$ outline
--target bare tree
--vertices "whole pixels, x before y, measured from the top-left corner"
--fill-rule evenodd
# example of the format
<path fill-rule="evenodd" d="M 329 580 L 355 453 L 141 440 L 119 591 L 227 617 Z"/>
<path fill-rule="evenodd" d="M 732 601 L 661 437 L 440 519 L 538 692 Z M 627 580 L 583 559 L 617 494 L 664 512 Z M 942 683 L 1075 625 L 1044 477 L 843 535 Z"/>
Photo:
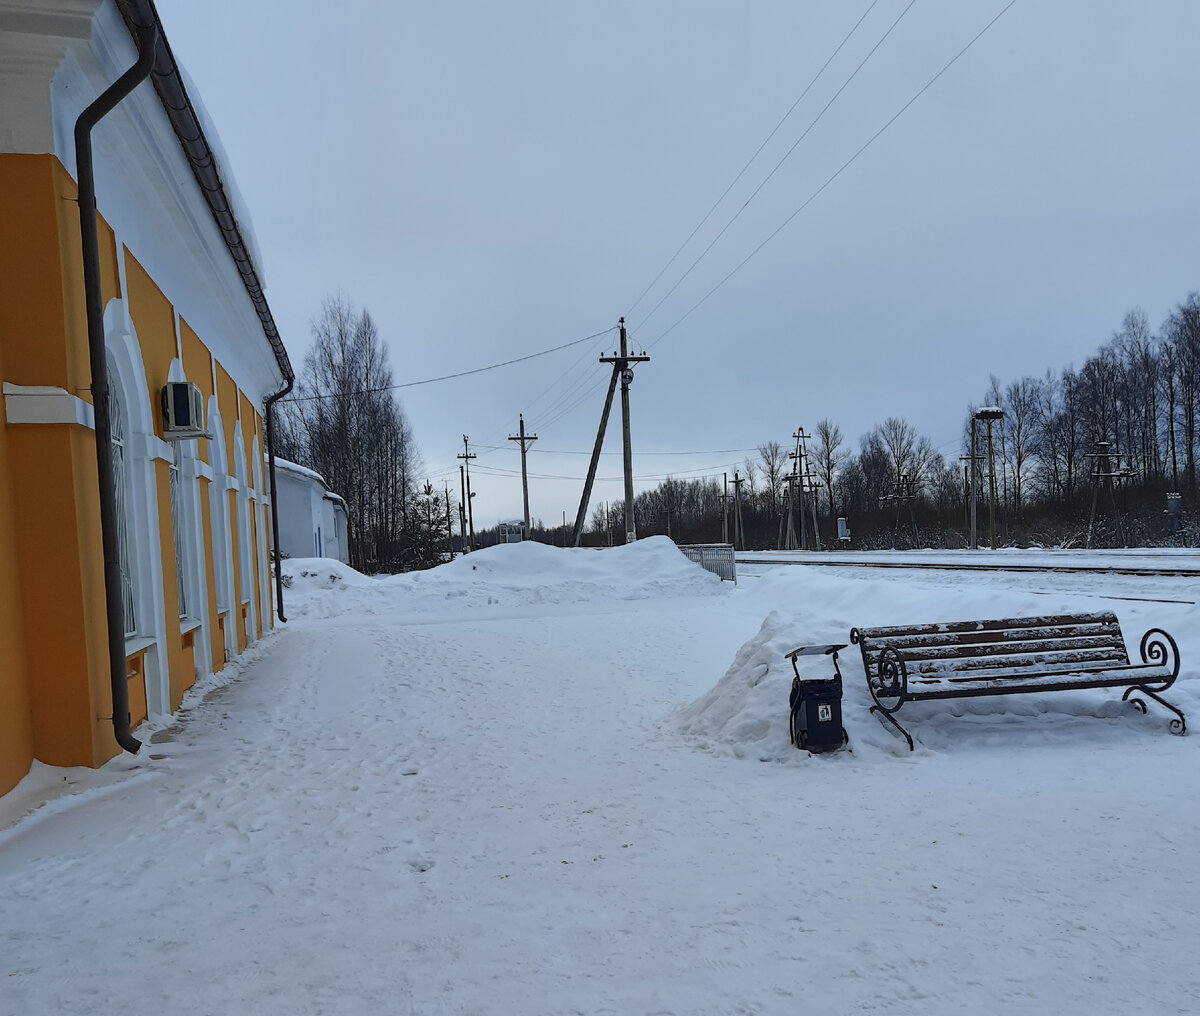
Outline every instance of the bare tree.
<path fill-rule="evenodd" d="M 900 490 L 902 474 L 914 474 L 915 459 L 914 455 L 917 439 L 916 431 L 908 421 L 897 417 L 889 417 L 878 429 L 878 436 L 890 459 L 896 491 Z"/>
<path fill-rule="evenodd" d="M 848 457 L 848 453 L 842 449 L 843 436 L 839 427 L 827 418 L 823 418 L 816 424 L 816 439 L 814 454 L 818 473 L 824 483 L 828 497 L 830 516 L 835 515 L 834 498 L 834 480 Z"/>
<path fill-rule="evenodd" d="M 778 441 L 771 440 L 759 445 L 758 450 L 766 489 L 764 493 L 769 498 L 768 515 L 774 515 L 780 497 L 783 480 L 786 474 L 786 454 Z"/>
<path fill-rule="evenodd" d="M 1039 383 L 1031 378 L 1023 378 L 1008 385 L 1005 393 L 1006 415 L 1003 421 L 1003 431 L 1006 436 L 1006 449 L 1011 455 L 1012 485 L 1012 503 L 1017 513 L 1021 511 L 1023 503 L 1025 478 L 1029 468 L 1034 444 L 1034 423 L 1040 396 Z"/>
<path fill-rule="evenodd" d="M 317 472 L 347 501 L 350 557 L 355 567 L 365 571 L 398 571 L 421 562 L 410 552 L 422 521 L 413 509 L 416 501 L 419 457 L 409 423 L 392 390 L 393 380 L 386 347 L 368 311 L 358 311 L 343 296 L 328 297 L 312 327 L 313 344 L 306 355 L 294 396 L 284 401 L 283 428 L 289 455 Z"/>

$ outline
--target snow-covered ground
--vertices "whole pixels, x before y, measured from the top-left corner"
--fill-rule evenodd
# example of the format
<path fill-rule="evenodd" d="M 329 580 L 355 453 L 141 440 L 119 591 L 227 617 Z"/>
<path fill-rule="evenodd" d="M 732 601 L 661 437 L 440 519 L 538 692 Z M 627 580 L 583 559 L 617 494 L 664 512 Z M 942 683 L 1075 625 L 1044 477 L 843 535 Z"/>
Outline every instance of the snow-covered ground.
<path fill-rule="evenodd" d="M 803 643 L 845 641 L 850 626 L 1113 608 L 1134 648 L 1144 628 L 1161 625 L 1177 637 L 1185 666 L 1169 696 L 1200 728 L 1200 589 L 1195 578 L 741 566 L 739 586 L 719 583 L 659 538 L 603 552 L 514 545 L 481 552 L 425 574 L 370 580 L 333 561 L 289 561 L 288 625 L 230 673 L 195 693 L 174 725 L 160 719 L 143 752 L 94 771 L 39 767 L 0 803 L 0 1013 L 103 1013 L 118 1005 L 156 1012 L 487 1014 L 963 1013 L 1156 1013 L 1200 1011 L 1200 735 L 1170 736 L 1165 711 L 1139 714 L 1109 691 L 907 706 L 901 717 L 917 739 L 916 753 L 872 716 L 856 648 L 842 653 L 849 751 L 811 757 L 787 743 L 788 650 Z"/>

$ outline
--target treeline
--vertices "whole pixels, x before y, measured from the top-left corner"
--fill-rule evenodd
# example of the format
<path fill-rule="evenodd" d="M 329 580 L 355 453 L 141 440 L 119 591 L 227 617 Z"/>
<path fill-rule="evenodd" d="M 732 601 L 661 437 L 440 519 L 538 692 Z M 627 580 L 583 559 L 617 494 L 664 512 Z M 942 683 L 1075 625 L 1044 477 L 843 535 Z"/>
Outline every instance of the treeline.
<path fill-rule="evenodd" d="M 317 471 L 347 503 L 349 556 L 352 567 L 367 573 L 393 573 L 438 564 L 446 542 L 446 506 L 433 488 L 418 483 L 422 462 L 409 421 L 392 388 L 394 382 L 387 349 L 370 314 L 339 296 L 327 299 L 312 326 L 313 345 L 308 350 L 293 393 L 279 403 L 277 447 L 280 456 Z"/>
<path fill-rule="evenodd" d="M 1140 308 L 1127 313 L 1119 331 L 1079 368 L 1004 382 L 993 375 L 979 402 L 966 407 L 962 440 L 951 460 L 902 417 L 891 417 L 862 436 L 854 450 L 831 419 L 820 420 L 807 447 L 807 468 L 824 547 L 836 541 L 836 518 L 847 518 L 855 547 L 967 546 L 971 478 L 968 464 L 971 419 L 984 407 L 1004 414 L 993 422 L 990 456 L 985 422 L 978 423 L 975 454 L 982 459 L 976 481 L 979 545 L 986 545 L 989 508 L 996 521 L 998 542 L 1011 545 L 1081 546 L 1090 539 L 1092 546 L 1194 544 L 1200 536 L 1195 522 L 1197 489 L 1197 417 L 1200 412 L 1200 294 L 1191 293 L 1167 317 L 1156 334 Z M 733 534 L 733 507 L 721 479 L 669 480 L 635 497 L 634 514 L 639 536 L 669 532 L 679 542 L 713 542 Z M 782 546 L 791 449 L 769 440 L 739 468 L 742 536 L 746 548 L 764 549 Z M 602 506 L 591 513 L 588 543 L 622 542 L 624 503 L 612 501 L 607 519 Z M 989 471 L 995 462 L 995 500 Z"/>

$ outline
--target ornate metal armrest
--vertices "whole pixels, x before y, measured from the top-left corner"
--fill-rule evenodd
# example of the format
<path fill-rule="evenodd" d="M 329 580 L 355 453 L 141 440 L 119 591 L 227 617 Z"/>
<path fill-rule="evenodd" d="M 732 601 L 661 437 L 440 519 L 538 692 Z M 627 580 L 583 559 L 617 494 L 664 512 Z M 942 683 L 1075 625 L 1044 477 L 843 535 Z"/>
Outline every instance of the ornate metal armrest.
<path fill-rule="evenodd" d="M 1140 641 L 1139 651 L 1143 664 L 1169 667 L 1171 671 L 1170 675 L 1158 681 L 1153 682 L 1155 691 L 1164 691 L 1173 684 L 1178 675 L 1180 667 L 1180 658 L 1177 645 L 1172 637 L 1162 629 L 1152 628 L 1145 633 Z"/>
<path fill-rule="evenodd" d="M 874 697 L 895 698 L 900 700 L 894 708 L 898 708 L 907 697 L 907 668 L 901 653 L 893 647 L 885 647 L 879 654 L 875 679 L 869 683 Z"/>

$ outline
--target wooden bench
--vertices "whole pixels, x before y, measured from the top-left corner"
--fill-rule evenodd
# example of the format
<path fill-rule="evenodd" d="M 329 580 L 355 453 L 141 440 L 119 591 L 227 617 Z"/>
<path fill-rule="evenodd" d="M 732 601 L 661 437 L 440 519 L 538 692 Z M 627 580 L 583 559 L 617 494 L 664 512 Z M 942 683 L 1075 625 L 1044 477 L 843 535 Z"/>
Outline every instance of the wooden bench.
<path fill-rule="evenodd" d="M 1171 733 L 1186 733 L 1184 713 L 1159 696 L 1173 684 L 1180 670 L 1179 652 L 1173 637 L 1160 629 L 1146 631 L 1140 642 L 1141 665 L 1131 664 L 1118 620 L 1112 612 L 852 629 L 849 640 L 860 647 L 869 690 L 874 701 L 872 708 L 904 735 L 912 751 L 913 740 L 894 715 L 906 702 L 1089 689 L 1126 687 L 1123 702 L 1135 693 L 1154 700 L 1177 715 L 1170 722 Z M 1138 697 L 1131 702 L 1145 714 L 1147 703 Z"/>

